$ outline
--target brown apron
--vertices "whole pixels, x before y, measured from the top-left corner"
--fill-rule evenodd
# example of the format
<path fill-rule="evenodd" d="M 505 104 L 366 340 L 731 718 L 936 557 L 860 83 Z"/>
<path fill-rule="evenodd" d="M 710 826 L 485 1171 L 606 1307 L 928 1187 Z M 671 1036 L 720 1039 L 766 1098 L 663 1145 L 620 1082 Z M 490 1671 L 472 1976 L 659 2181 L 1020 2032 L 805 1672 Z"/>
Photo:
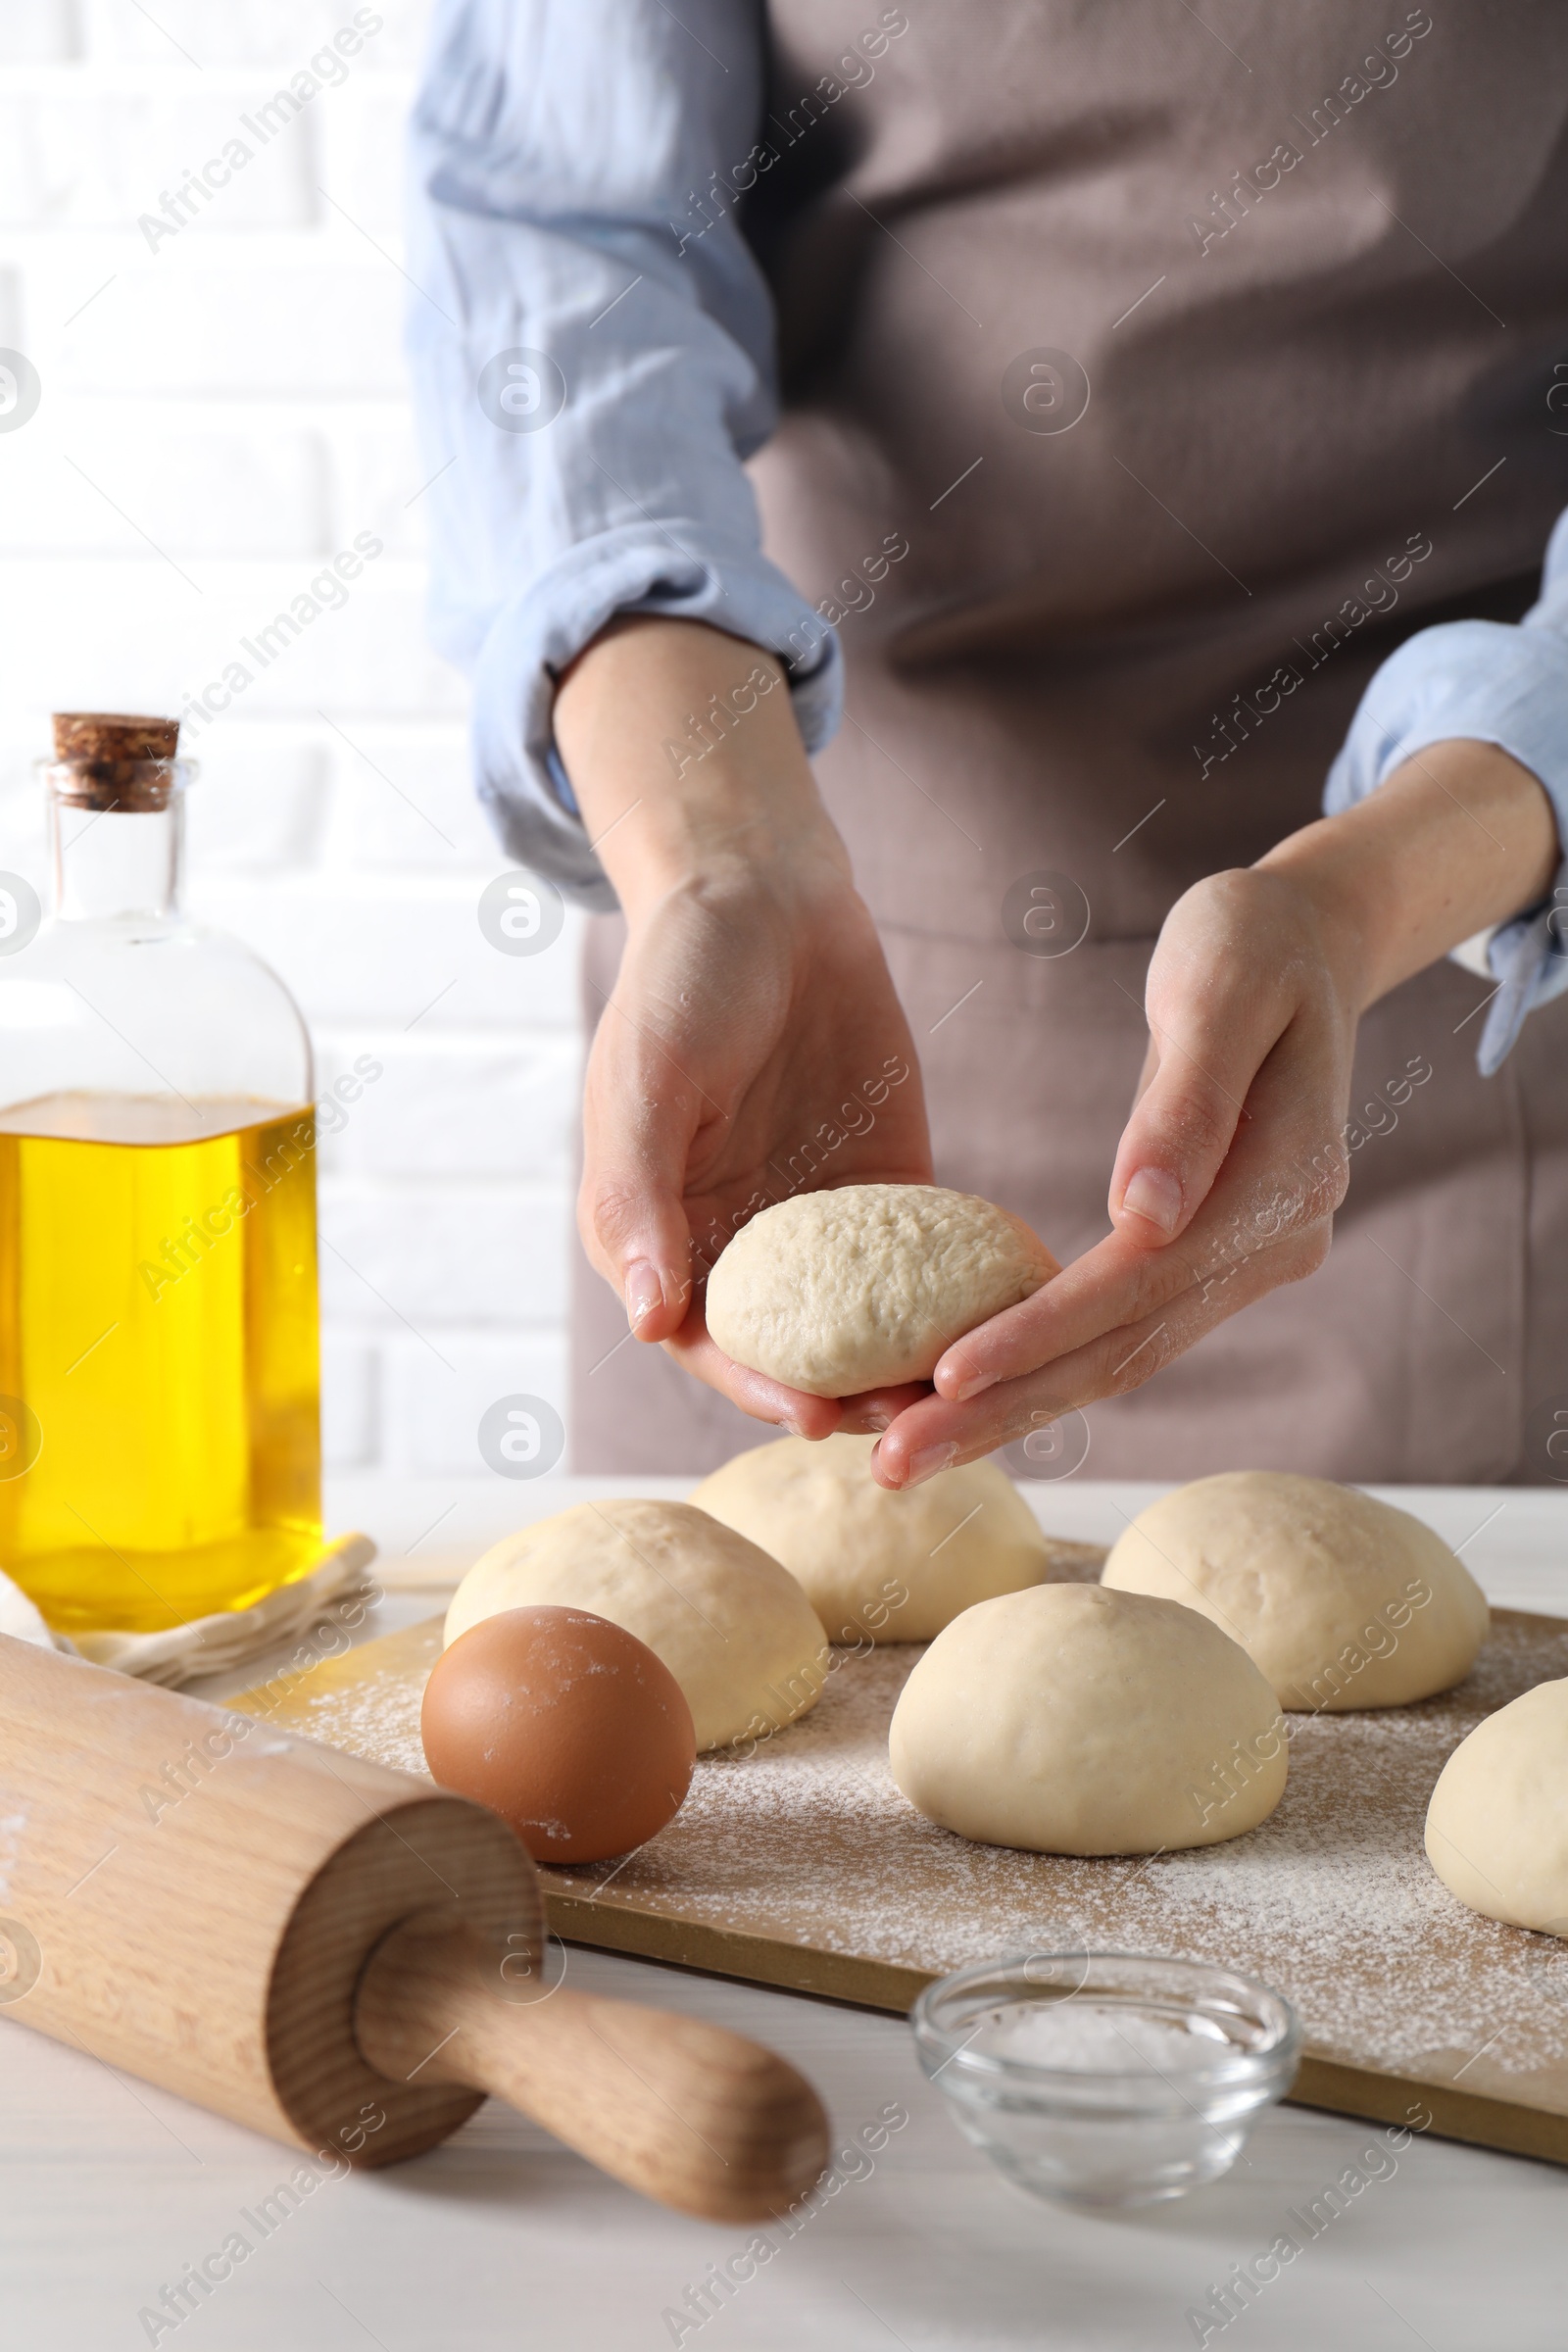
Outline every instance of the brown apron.
<path fill-rule="evenodd" d="M 1249 861 L 1318 813 L 1324 775 L 1373 669 L 1412 629 L 1464 613 L 1514 619 L 1531 600 L 1568 474 L 1545 398 L 1568 346 L 1568 12 L 1465 4 L 1369 14 L 1361 0 L 1215 0 L 1201 20 L 1165 0 L 909 0 L 882 17 L 854 0 L 773 0 L 770 134 L 777 152 L 747 216 L 778 301 L 786 419 L 754 467 L 772 557 L 841 625 L 850 716 L 817 770 L 882 935 L 923 1063 L 939 1179 L 1020 1211 L 1065 1260 L 1106 1232 L 1105 1187 L 1146 1047 L 1141 995 L 1152 946 L 1171 903 L 1200 875 Z M 1328 1264 L 1236 1316 L 1136 1394 L 1090 1407 L 1088 1476 L 1177 1478 L 1256 1465 L 1364 1480 L 1472 1482 L 1544 1477 L 1525 1443 L 1530 1410 L 1568 1380 L 1568 1001 L 1537 1013 L 1498 1077 L 1474 1068 L 1485 982 L 1445 961 L 1397 990 L 1363 1021 L 1351 1109 L 1370 1105 Z M 756 1425 L 635 1343 L 610 1291 L 580 1270 L 571 1423 L 581 1469 L 702 1471 L 761 1435 Z M 1042 870 L 1068 877 L 1088 906 L 1087 936 L 1067 955 L 1025 953 L 1003 925 L 1009 888 Z M 609 988 L 620 932 L 598 921 L 589 969 Z M 901 20 L 865 79 L 862 34 Z"/>

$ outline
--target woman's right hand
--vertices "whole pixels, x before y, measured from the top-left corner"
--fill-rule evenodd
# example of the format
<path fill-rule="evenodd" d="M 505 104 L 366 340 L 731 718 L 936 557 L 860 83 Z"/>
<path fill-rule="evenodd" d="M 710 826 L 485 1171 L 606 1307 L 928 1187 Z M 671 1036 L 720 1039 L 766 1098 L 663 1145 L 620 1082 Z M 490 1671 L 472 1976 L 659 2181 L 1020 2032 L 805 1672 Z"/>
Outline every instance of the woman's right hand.
<path fill-rule="evenodd" d="M 817 1399 L 735 1364 L 707 1337 L 702 1281 L 720 1250 L 753 1212 L 789 1194 L 855 1182 L 931 1182 L 929 1139 L 915 1051 L 868 911 L 855 889 L 846 853 L 819 801 L 776 662 L 706 625 L 642 617 L 614 623 L 575 662 L 557 695 L 557 745 L 626 916 L 629 934 L 613 991 L 601 1012 L 590 1054 L 585 1097 L 585 1160 L 577 1222 L 591 1260 L 620 1294 L 636 1338 L 663 1344 L 688 1369 L 756 1417 L 816 1439 L 839 1429 L 879 1429 L 925 1390 L 909 1387 L 847 1400 Z M 706 754 L 688 722 L 717 695 L 735 721 Z"/>

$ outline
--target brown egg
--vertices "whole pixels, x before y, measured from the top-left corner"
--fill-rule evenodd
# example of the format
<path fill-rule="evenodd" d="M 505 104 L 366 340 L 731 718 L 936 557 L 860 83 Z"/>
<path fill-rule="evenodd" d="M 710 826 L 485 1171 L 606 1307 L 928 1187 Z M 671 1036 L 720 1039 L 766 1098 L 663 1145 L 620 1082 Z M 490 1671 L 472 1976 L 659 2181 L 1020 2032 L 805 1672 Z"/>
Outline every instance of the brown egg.
<path fill-rule="evenodd" d="M 444 1651 L 431 1672 L 422 1702 L 421 1735 L 430 1772 L 442 1786 L 477 1800 L 509 1820 L 536 1860 L 547 1863 L 591 1862 L 624 1854 L 652 1837 L 676 1814 L 689 1787 L 695 1759 L 694 1719 L 676 1679 L 649 1647 L 618 1626 L 581 1609 L 537 1604 L 496 1614 L 469 1629 Z"/>

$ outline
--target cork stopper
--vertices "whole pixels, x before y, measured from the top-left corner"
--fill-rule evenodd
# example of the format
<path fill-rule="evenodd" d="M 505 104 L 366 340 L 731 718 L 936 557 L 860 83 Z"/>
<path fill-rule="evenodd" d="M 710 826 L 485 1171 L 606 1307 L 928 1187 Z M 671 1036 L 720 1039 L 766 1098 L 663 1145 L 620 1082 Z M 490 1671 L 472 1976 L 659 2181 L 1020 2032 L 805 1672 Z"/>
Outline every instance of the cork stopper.
<path fill-rule="evenodd" d="M 157 810 L 167 806 L 174 783 L 172 763 L 176 756 L 179 720 L 96 712 L 62 712 L 52 716 L 56 764 L 49 779 L 58 796 L 77 807 L 129 811 Z"/>

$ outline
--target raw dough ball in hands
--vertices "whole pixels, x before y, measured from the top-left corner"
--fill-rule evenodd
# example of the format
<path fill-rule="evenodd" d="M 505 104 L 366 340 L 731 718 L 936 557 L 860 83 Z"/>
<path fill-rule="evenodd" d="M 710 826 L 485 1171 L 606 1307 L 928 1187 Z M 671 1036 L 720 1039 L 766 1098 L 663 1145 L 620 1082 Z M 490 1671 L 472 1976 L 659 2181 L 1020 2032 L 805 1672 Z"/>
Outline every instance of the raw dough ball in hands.
<path fill-rule="evenodd" d="M 808 1394 L 834 1398 L 929 1378 L 947 1348 L 968 1331 L 1030 1296 L 1060 1270 L 1051 1253 L 1021 1220 L 978 1198 L 932 1186 L 861 1185 L 800 1195 L 761 1211 L 725 1248 L 708 1280 L 706 1312 L 709 1334 L 732 1360 Z"/>
<path fill-rule="evenodd" d="M 872 1437 L 839 1434 L 815 1443 L 789 1437 L 743 1452 L 696 1488 L 690 1501 L 767 1550 L 797 1577 L 833 1642 L 925 1642 L 941 1632 L 960 1611 L 979 1601 L 1037 1584 L 1050 1573 L 1052 1554 L 1033 1514 L 1000 1467 L 984 1461 L 945 1471 L 917 1488 L 898 1493 L 880 1487 L 871 1476 Z"/>
<path fill-rule="evenodd" d="M 758 1546 L 690 1504 L 639 1499 L 578 1505 L 503 1540 L 477 1561 L 457 1589 L 445 1622 L 444 1644 L 498 1612 L 544 1604 L 590 1611 L 637 1636 L 670 1669 L 690 1707 L 700 1751 L 775 1732 L 814 1705 L 826 1676 L 827 1644 L 823 1629 L 796 1579 Z"/>
<path fill-rule="evenodd" d="M 890 1732 L 890 1763 L 898 1787 L 922 1815 L 969 1839 L 1072 1856 L 1146 1853 L 1220 1842 L 1253 1828 L 1276 1808 L 1286 1786 L 1289 1744 L 1275 1694 L 1243 1649 L 1203 1617 L 1171 1601 L 1061 1582 L 979 1603 L 955 1620 L 917 1663 L 897 1705 Z"/>
<path fill-rule="evenodd" d="M 1568 1679 L 1539 1685 L 1480 1723 L 1452 1753 L 1436 1785 L 1427 1815 L 1425 1844 L 1432 1866 L 1450 1890 L 1472 1910 L 1511 1925 L 1568 1937 Z"/>
<path fill-rule="evenodd" d="M 1455 1555 L 1430 1528 L 1403 1511 L 1333 1482 L 1294 1474 L 1249 1471 L 1206 1477 L 1166 1495 L 1140 1514 L 1113 1545 L 1102 1580 L 1106 1588 L 1165 1595 L 1206 1615 L 1250 1653 L 1288 1710 L 1344 1711 L 1406 1704 L 1450 1688 L 1467 1674 L 1489 1631 L 1489 1609 L 1480 1589 Z"/>

